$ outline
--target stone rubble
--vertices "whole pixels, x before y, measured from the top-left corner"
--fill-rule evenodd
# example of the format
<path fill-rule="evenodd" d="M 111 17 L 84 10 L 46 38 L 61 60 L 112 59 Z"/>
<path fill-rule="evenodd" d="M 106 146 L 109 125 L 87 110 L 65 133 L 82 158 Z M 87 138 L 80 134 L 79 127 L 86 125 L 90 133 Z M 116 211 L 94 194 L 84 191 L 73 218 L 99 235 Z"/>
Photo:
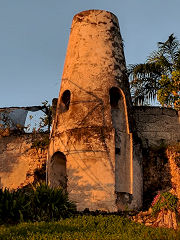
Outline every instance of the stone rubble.
<path fill-rule="evenodd" d="M 134 221 L 138 223 L 145 224 L 146 226 L 157 227 L 170 228 L 177 229 L 177 219 L 178 215 L 176 213 L 169 210 L 164 209 L 160 211 L 157 215 L 153 216 L 152 213 L 152 209 L 151 207 L 148 211 L 142 212 L 142 211 L 140 212 L 136 215 L 131 218 Z"/>

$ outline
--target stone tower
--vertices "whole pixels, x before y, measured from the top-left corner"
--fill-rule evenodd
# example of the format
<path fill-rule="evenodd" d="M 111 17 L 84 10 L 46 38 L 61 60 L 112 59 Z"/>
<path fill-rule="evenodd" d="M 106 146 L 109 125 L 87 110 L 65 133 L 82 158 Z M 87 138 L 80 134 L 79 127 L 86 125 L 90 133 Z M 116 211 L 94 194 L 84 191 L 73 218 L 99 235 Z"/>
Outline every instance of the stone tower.
<path fill-rule="evenodd" d="M 75 15 L 73 19 L 66 57 L 57 107 L 52 129 L 48 157 L 48 182 L 51 186 L 55 187 L 59 185 L 66 189 L 69 194 L 69 198 L 77 204 L 78 210 L 82 210 L 88 208 L 91 210 L 97 210 L 116 211 L 123 208 L 128 204 L 134 207 L 141 204 L 141 167 L 136 158 L 134 149 L 131 119 L 131 100 L 123 50 L 123 44 L 120 32 L 118 21 L 115 15 L 109 12 L 100 10 L 88 10 Z"/>

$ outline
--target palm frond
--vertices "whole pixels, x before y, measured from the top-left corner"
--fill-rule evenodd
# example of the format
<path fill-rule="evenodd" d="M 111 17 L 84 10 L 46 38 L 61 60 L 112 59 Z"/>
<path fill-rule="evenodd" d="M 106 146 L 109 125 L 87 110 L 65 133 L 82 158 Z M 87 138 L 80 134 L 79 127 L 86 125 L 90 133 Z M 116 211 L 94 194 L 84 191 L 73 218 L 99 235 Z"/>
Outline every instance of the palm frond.
<path fill-rule="evenodd" d="M 164 42 L 158 42 L 158 51 L 164 56 L 168 59 L 169 59 L 169 63 L 170 61 L 173 65 L 175 61 L 175 57 L 179 50 L 180 44 L 176 37 L 175 38 L 174 34 L 171 34 L 168 38 L 168 40 Z"/>
<path fill-rule="evenodd" d="M 157 91 L 159 88 L 159 80 L 161 77 L 162 73 L 162 69 L 158 67 L 157 67 L 155 63 L 147 63 L 143 64 L 131 65 L 128 68 L 129 72 L 129 76 L 131 89 L 132 99 L 135 105 L 143 105 L 146 100 L 150 103 L 151 102 L 156 98 Z"/>
<path fill-rule="evenodd" d="M 159 51 L 153 51 L 151 55 L 147 58 L 147 62 L 149 63 L 153 63 L 157 66 L 155 67 L 162 70 L 161 71 L 162 73 L 167 72 L 167 71 L 172 72 L 173 66 L 173 64 L 171 58 L 168 57 L 164 55 Z"/>
<path fill-rule="evenodd" d="M 180 72 L 180 48 L 179 51 L 176 53 L 175 58 L 175 67 L 174 65 L 175 70 L 179 70 Z"/>
<path fill-rule="evenodd" d="M 165 53 L 173 52 L 176 52 L 179 47 L 179 42 L 175 36 L 173 35 L 175 34 L 171 34 L 168 38 L 168 40 L 164 42 L 158 42 L 158 48 L 161 52 L 162 50 L 163 55 Z"/>
<path fill-rule="evenodd" d="M 146 63 L 140 64 L 132 64 L 128 66 L 128 72 L 130 84 L 131 88 L 132 98 L 135 104 L 139 104 L 143 105 L 145 101 L 151 102 L 155 100 L 158 94 L 158 90 L 162 87 L 160 81 L 164 75 L 171 78 L 173 71 L 180 70 L 180 46 L 179 42 L 175 36 L 171 34 L 166 42 L 158 42 L 158 50 L 153 52 L 147 59 Z"/>

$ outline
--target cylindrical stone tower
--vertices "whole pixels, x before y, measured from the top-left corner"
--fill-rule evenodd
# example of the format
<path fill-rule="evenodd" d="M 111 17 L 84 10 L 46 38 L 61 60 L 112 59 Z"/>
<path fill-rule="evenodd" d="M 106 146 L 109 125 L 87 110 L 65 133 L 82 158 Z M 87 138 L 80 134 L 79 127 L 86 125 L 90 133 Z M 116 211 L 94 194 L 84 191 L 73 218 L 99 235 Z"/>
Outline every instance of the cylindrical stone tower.
<path fill-rule="evenodd" d="M 88 10 L 75 15 L 73 19 L 60 90 L 51 136 L 49 148 L 48 165 L 48 181 L 50 185 L 55 187 L 59 185 L 67 189 L 70 199 L 76 203 L 79 211 L 88 208 L 91 210 L 98 210 L 115 211 L 119 208 L 122 209 L 125 204 L 130 203 L 133 192 L 133 147 L 131 130 L 128 113 L 131 106 L 131 100 L 123 50 L 123 45 L 118 22 L 116 16 L 109 12 L 100 10 Z"/>

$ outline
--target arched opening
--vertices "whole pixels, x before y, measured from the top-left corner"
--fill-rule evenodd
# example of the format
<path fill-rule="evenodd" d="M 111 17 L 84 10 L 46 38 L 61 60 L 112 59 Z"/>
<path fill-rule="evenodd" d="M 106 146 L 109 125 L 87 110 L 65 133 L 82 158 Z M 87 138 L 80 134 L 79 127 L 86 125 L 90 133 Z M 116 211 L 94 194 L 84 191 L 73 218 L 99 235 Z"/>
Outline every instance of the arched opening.
<path fill-rule="evenodd" d="M 132 177 L 131 158 L 131 140 L 129 132 L 128 115 L 127 117 L 126 101 L 125 96 L 122 90 L 116 87 L 112 87 L 109 91 L 109 94 L 111 109 L 112 125 L 115 131 L 115 189 L 117 197 L 117 207 L 122 210 L 124 205 L 131 202 L 132 186 L 131 182 Z"/>
<path fill-rule="evenodd" d="M 127 118 L 124 104 L 125 105 L 123 97 L 121 91 L 116 87 L 112 87 L 109 91 L 110 102 L 111 108 L 112 124 L 116 131 L 117 132 L 127 132 Z M 120 141 L 117 139 L 119 139 L 117 135 L 116 137 L 116 141 Z M 119 152 L 117 149 L 116 152 Z"/>
<path fill-rule="evenodd" d="M 115 87 L 112 87 L 109 92 L 110 98 L 110 102 L 111 108 L 119 108 L 118 103 L 121 97 L 119 89 Z"/>
<path fill-rule="evenodd" d="M 61 108 L 61 112 L 65 112 L 69 110 L 70 100 L 71 96 L 71 92 L 69 90 L 65 90 L 62 95 L 61 98 L 61 105 L 60 103 Z"/>
<path fill-rule="evenodd" d="M 50 164 L 50 184 L 52 187 L 56 187 L 60 186 L 64 189 L 68 188 L 67 187 L 67 183 L 66 166 L 66 157 L 62 152 L 58 151 L 59 152 L 54 153 L 51 159 Z"/>

